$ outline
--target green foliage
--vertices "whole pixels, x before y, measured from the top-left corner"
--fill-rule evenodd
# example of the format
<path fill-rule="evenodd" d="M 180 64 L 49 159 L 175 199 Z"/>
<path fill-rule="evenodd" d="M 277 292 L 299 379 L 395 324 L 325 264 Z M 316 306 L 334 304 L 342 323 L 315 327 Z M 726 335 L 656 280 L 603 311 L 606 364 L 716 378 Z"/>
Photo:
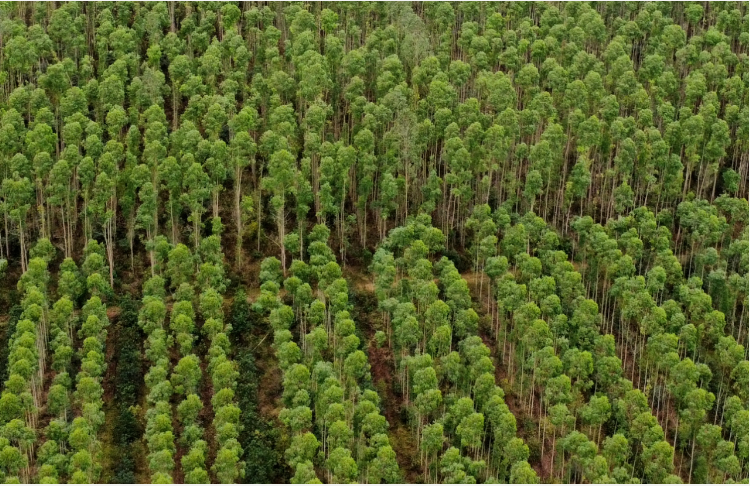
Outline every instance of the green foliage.
<path fill-rule="evenodd" d="M 748 6 L 737 3 L 518 3 L 214 4 L 120 3 L 97 6 L 59 3 L 1 5 L 0 45 L 0 278 L 7 290 L 0 302 L 0 368 L 0 480 L 7 482 L 188 481 L 396 482 L 417 476 L 423 482 L 735 482 L 747 477 L 748 333 Z M 281 402 L 273 421 L 256 388 L 281 382 L 261 396 Z M 409 447 L 391 442 L 399 429 L 413 433 Z M 120 298 L 141 288 L 140 309 Z M 244 287 L 234 298 L 228 320 L 227 290 Z"/>
<path fill-rule="evenodd" d="M 137 326 L 138 310 L 136 306 L 130 299 L 126 298 L 120 302 L 121 312 L 117 328 L 117 362 L 115 391 L 118 408 L 118 415 L 113 429 L 119 458 L 117 466 L 113 473 L 113 480 L 124 483 L 134 483 L 136 468 L 133 444 L 140 439 L 142 432 L 134 411 L 131 407 L 137 406 L 138 394 L 142 377 L 140 348 L 138 344 L 142 338 Z"/>

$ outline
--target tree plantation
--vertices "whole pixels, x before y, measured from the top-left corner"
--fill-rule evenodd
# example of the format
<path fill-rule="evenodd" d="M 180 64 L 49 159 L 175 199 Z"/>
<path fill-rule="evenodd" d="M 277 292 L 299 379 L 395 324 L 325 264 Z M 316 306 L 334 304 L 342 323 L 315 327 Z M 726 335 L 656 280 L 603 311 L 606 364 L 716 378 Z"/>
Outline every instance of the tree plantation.
<path fill-rule="evenodd" d="M 0 483 L 748 483 L 749 158 L 748 2 L 0 2 Z"/>

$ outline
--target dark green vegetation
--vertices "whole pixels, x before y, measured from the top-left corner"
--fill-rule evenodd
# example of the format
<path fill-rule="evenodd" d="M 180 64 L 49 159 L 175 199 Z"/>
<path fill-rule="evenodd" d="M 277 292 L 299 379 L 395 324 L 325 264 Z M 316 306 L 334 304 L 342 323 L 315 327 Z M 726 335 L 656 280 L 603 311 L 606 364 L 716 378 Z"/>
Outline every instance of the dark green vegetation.
<path fill-rule="evenodd" d="M 137 406 L 143 371 L 141 363 L 142 347 L 142 335 L 138 327 L 138 315 L 137 308 L 134 302 L 126 298 L 120 304 L 121 310 L 116 328 L 115 361 L 114 387 L 115 393 L 113 406 L 115 407 L 115 421 L 113 425 L 113 440 L 115 448 L 112 453 L 114 465 L 113 477 L 110 482 L 115 483 L 136 483 L 135 445 L 140 439 L 143 432 L 133 407 Z"/>
<path fill-rule="evenodd" d="M 262 343 L 263 335 L 257 332 L 265 328 L 259 315 L 252 310 L 248 302 L 246 293 L 241 289 L 236 292 L 231 309 L 232 334 L 233 344 L 238 356 L 238 368 L 239 374 L 237 392 L 241 411 L 240 422 L 242 428 L 239 439 L 245 451 L 243 458 L 245 465 L 245 477 L 255 483 L 268 483 L 283 482 L 288 472 L 279 467 L 280 458 L 277 449 L 280 435 L 273 425 L 261 416 L 258 403 L 260 375 L 256 363 L 255 351 Z"/>
<path fill-rule="evenodd" d="M 258 3 L 0 2 L 0 480 L 7 482 L 610 482 L 748 482 L 748 3 L 614 3 Z"/>
<path fill-rule="evenodd" d="M 2 336 L 0 339 L 0 377 L 4 382 L 8 377 L 8 358 L 10 351 L 8 346 L 10 337 L 14 334 L 16 326 L 22 310 L 19 305 L 15 305 L 10 310 L 8 314 L 8 319 L 4 324 L 3 328 L 0 332 Z"/>

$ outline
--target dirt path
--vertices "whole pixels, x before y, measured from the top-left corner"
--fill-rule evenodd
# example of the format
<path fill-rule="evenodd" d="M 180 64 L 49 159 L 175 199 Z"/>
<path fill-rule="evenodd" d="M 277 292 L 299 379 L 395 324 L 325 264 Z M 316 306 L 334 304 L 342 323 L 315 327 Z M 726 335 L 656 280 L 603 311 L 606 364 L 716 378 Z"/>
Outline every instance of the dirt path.
<path fill-rule="evenodd" d="M 391 445 L 396 453 L 396 458 L 401 469 L 405 474 L 407 483 L 415 483 L 419 481 L 422 473 L 419 466 L 419 456 L 413 433 L 407 425 L 402 422 L 400 411 L 400 399 L 393 390 L 393 379 L 395 372 L 392 365 L 393 359 L 391 352 L 385 347 L 378 349 L 374 343 L 374 339 L 370 339 L 370 345 L 367 352 L 370 365 L 373 383 L 381 398 L 383 412 L 389 425 L 389 440 Z"/>
<path fill-rule="evenodd" d="M 269 335 L 266 339 L 255 348 L 256 364 L 260 378 L 258 390 L 258 410 L 262 416 L 278 422 L 278 416 L 283 406 L 281 402 L 283 391 L 283 376 L 274 352 L 271 347 L 272 343 L 272 336 Z"/>
<path fill-rule="evenodd" d="M 524 439 L 527 444 L 537 444 L 539 425 L 544 419 L 536 404 L 530 414 L 526 406 L 513 388 L 509 371 L 505 358 L 500 351 L 500 343 L 496 341 L 490 332 L 480 326 L 478 333 L 484 343 L 490 350 L 495 367 L 495 380 L 505 393 L 505 403 L 516 418 L 517 436 Z M 480 276 L 472 270 L 461 275 L 468 283 L 473 302 L 478 305 L 478 313 L 481 319 L 489 319 L 490 315 L 486 305 L 487 286 L 490 283 L 486 279 L 482 282 Z M 539 441 L 536 450 L 529 450 L 532 454 L 529 459 L 530 464 L 540 478 L 545 479 L 552 479 L 552 447 L 551 440 L 546 440 L 543 449 Z M 534 400 L 535 404 L 539 403 L 542 397 L 536 394 Z M 480 297 L 480 283 L 482 283 L 481 293 Z"/>
<path fill-rule="evenodd" d="M 377 300 L 374 293 L 374 284 L 367 274 L 352 266 L 346 266 L 344 273 L 351 290 L 355 293 L 353 316 L 362 335 L 368 344 L 366 348 L 373 384 L 381 398 L 382 410 L 389 425 L 389 441 L 396 454 L 396 458 L 407 482 L 412 483 L 420 482 L 422 478 L 419 453 L 413 432 L 401 415 L 401 398 L 394 390 L 395 377 L 394 360 L 391 350 L 387 345 L 378 349 L 374 337 L 377 330 L 384 330 L 381 314 L 377 309 Z"/>
<path fill-rule="evenodd" d="M 544 420 L 543 413 L 537 405 L 542 398 L 540 393 L 535 392 L 534 402 L 535 406 L 530 415 L 508 382 L 509 378 L 508 370 L 498 352 L 498 345 L 491 336 L 480 329 L 480 335 L 486 345 L 490 348 L 495 359 L 496 371 L 496 382 L 504 383 L 503 388 L 506 393 L 505 401 L 511 411 L 517 419 L 518 435 L 526 440 L 531 439 L 537 442 L 537 430 L 526 430 L 525 423 L 531 422 L 538 427 L 540 421 Z M 621 345 L 622 337 L 618 329 L 614 329 L 617 345 L 617 356 L 621 358 L 624 378 L 634 379 L 637 385 L 639 369 L 636 362 L 635 374 L 631 375 L 635 358 L 631 348 Z M 552 444 L 551 437 L 547 436 L 543 448 L 539 448 L 539 460 L 533 462 L 532 466 L 541 478 L 552 479 Z M 674 443 L 677 414 L 673 404 L 669 409 L 663 408 L 656 414 L 656 409 L 651 404 L 651 412 L 665 429 L 666 439 L 670 444 Z M 485 302 L 488 283 L 485 279 L 482 298 L 478 298 L 480 279 L 478 275 L 470 271 L 461 275 L 468 283 L 474 301 L 480 303 L 479 313 L 480 317 L 488 316 Z M 674 452 L 674 473 L 679 475 L 686 483 L 689 466 L 689 459 L 678 447 Z M 559 461 L 555 465 L 559 468 Z M 605 438 L 604 433 L 601 439 Z"/>
<path fill-rule="evenodd" d="M 202 353 L 203 359 L 200 360 L 200 366 L 202 374 L 202 378 L 199 393 L 203 406 L 198 417 L 198 421 L 204 431 L 203 435 L 208 447 L 205 465 L 211 479 L 217 481 L 211 468 L 214 462 L 218 448 L 216 440 L 216 435 L 213 423 L 214 413 L 211 400 L 214 392 L 211 378 L 208 372 L 208 364 L 205 358 L 208 353 Z M 180 471 L 180 476 L 184 476 L 180 460 L 184 453 L 188 452 L 189 448 L 179 447 L 175 456 L 176 470 Z"/>
<path fill-rule="evenodd" d="M 142 429 L 136 424 L 144 424 L 146 389 L 143 379 L 146 371 L 142 358 L 144 341 L 140 332 L 126 329 L 121 319 L 121 309 L 117 307 L 108 307 L 107 312 L 110 323 L 106 344 L 107 368 L 102 382 L 105 419 L 101 437 L 103 456 L 103 470 L 100 482 L 119 482 L 125 478 L 119 475 L 130 471 L 130 465 L 136 482 L 149 482 L 149 478 L 145 444 L 142 439 Z M 121 406 L 129 404 L 118 403 L 118 386 L 124 385 L 127 389 L 129 385 L 127 379 L 128 374 L 122 375 L 123 367 L 136 375 L 137 385 L 133 395 L 131 405 L 137 405 L 133 419 L 137 430 L 132 443 L 118 443 L 118 427 L 120 436 L 124 433 L 123 428 L 135 425 L 123 419 Z M 125 341 L 136 344 L 136 350 L 130 350 L 137 353 L 140 366 L 133 368 L 121 359 L 128 359 L 128 353 L 122 350 Z"/>
<path fill-rule="evenodd" d="M 105 353 L 107 362 L 107 366 L 102 384 L 104 390 L 103 399 L 104 404 L 103 408 L 105 415 L 105 422 L 102 428 L 102 433 L 101 440 L 103 452 L 103 475 L 102 479 L 109 483 L 108 476 L 112 475 L 117 458 L 116 455 L 117 447 L 115 443 L 114 432 L 114 427 L 118 414 L 118 410 L 115 404 L 116 385 L 115 380 L 118 360 L 117 359 L 116 346 L 118 338 L 118 331 L 117 327 L 112 325 L 114 317 L 120 313 L 111 313 L 108 308 L 107 314 L 110 321 L 110 326 L 107 337 Z"/>
<path fill-rule="evenodd" d="M 616 354 L 622 361 L 623 377 L 631 380 L 634 389 L 638 389 L 641 369 L 637 362 L 632 348 L 625 344 L 623 334 L 618 326 L 614 326 L 613 331 L 616 344 Z M 657 422 L 661 425 L 665 432 L 665 440 L 671 445 L 675 445 L 676 441 L 678 422 L 678 414 L 674 400 L 668 400 L 669 407 L 664 406 L 657 412 L 656 405 L 652 399 L 651 393 L 643 392 L 648 399 L 652 415 L 657 418 Z M 677 446 L 674 450 L 674 468 L 673 473 L 679 476 L 684 482 L 688 483 L 690 464 L 689 455 Z M 597 302 L 601 309 L 603 303 Z"/>

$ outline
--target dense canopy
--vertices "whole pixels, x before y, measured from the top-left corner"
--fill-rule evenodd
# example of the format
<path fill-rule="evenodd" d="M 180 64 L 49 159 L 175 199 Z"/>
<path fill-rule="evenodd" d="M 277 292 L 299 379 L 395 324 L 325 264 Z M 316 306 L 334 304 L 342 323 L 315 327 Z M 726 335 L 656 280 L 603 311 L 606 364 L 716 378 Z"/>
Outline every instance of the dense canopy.
<path fill-rule="evenodd" d="M 142 2 L 0 2 L 0 481 L 8 483 L 274 483 L 736 483 L 748 481 L 748 189 L 748 3 L 739 2 Z"/>

